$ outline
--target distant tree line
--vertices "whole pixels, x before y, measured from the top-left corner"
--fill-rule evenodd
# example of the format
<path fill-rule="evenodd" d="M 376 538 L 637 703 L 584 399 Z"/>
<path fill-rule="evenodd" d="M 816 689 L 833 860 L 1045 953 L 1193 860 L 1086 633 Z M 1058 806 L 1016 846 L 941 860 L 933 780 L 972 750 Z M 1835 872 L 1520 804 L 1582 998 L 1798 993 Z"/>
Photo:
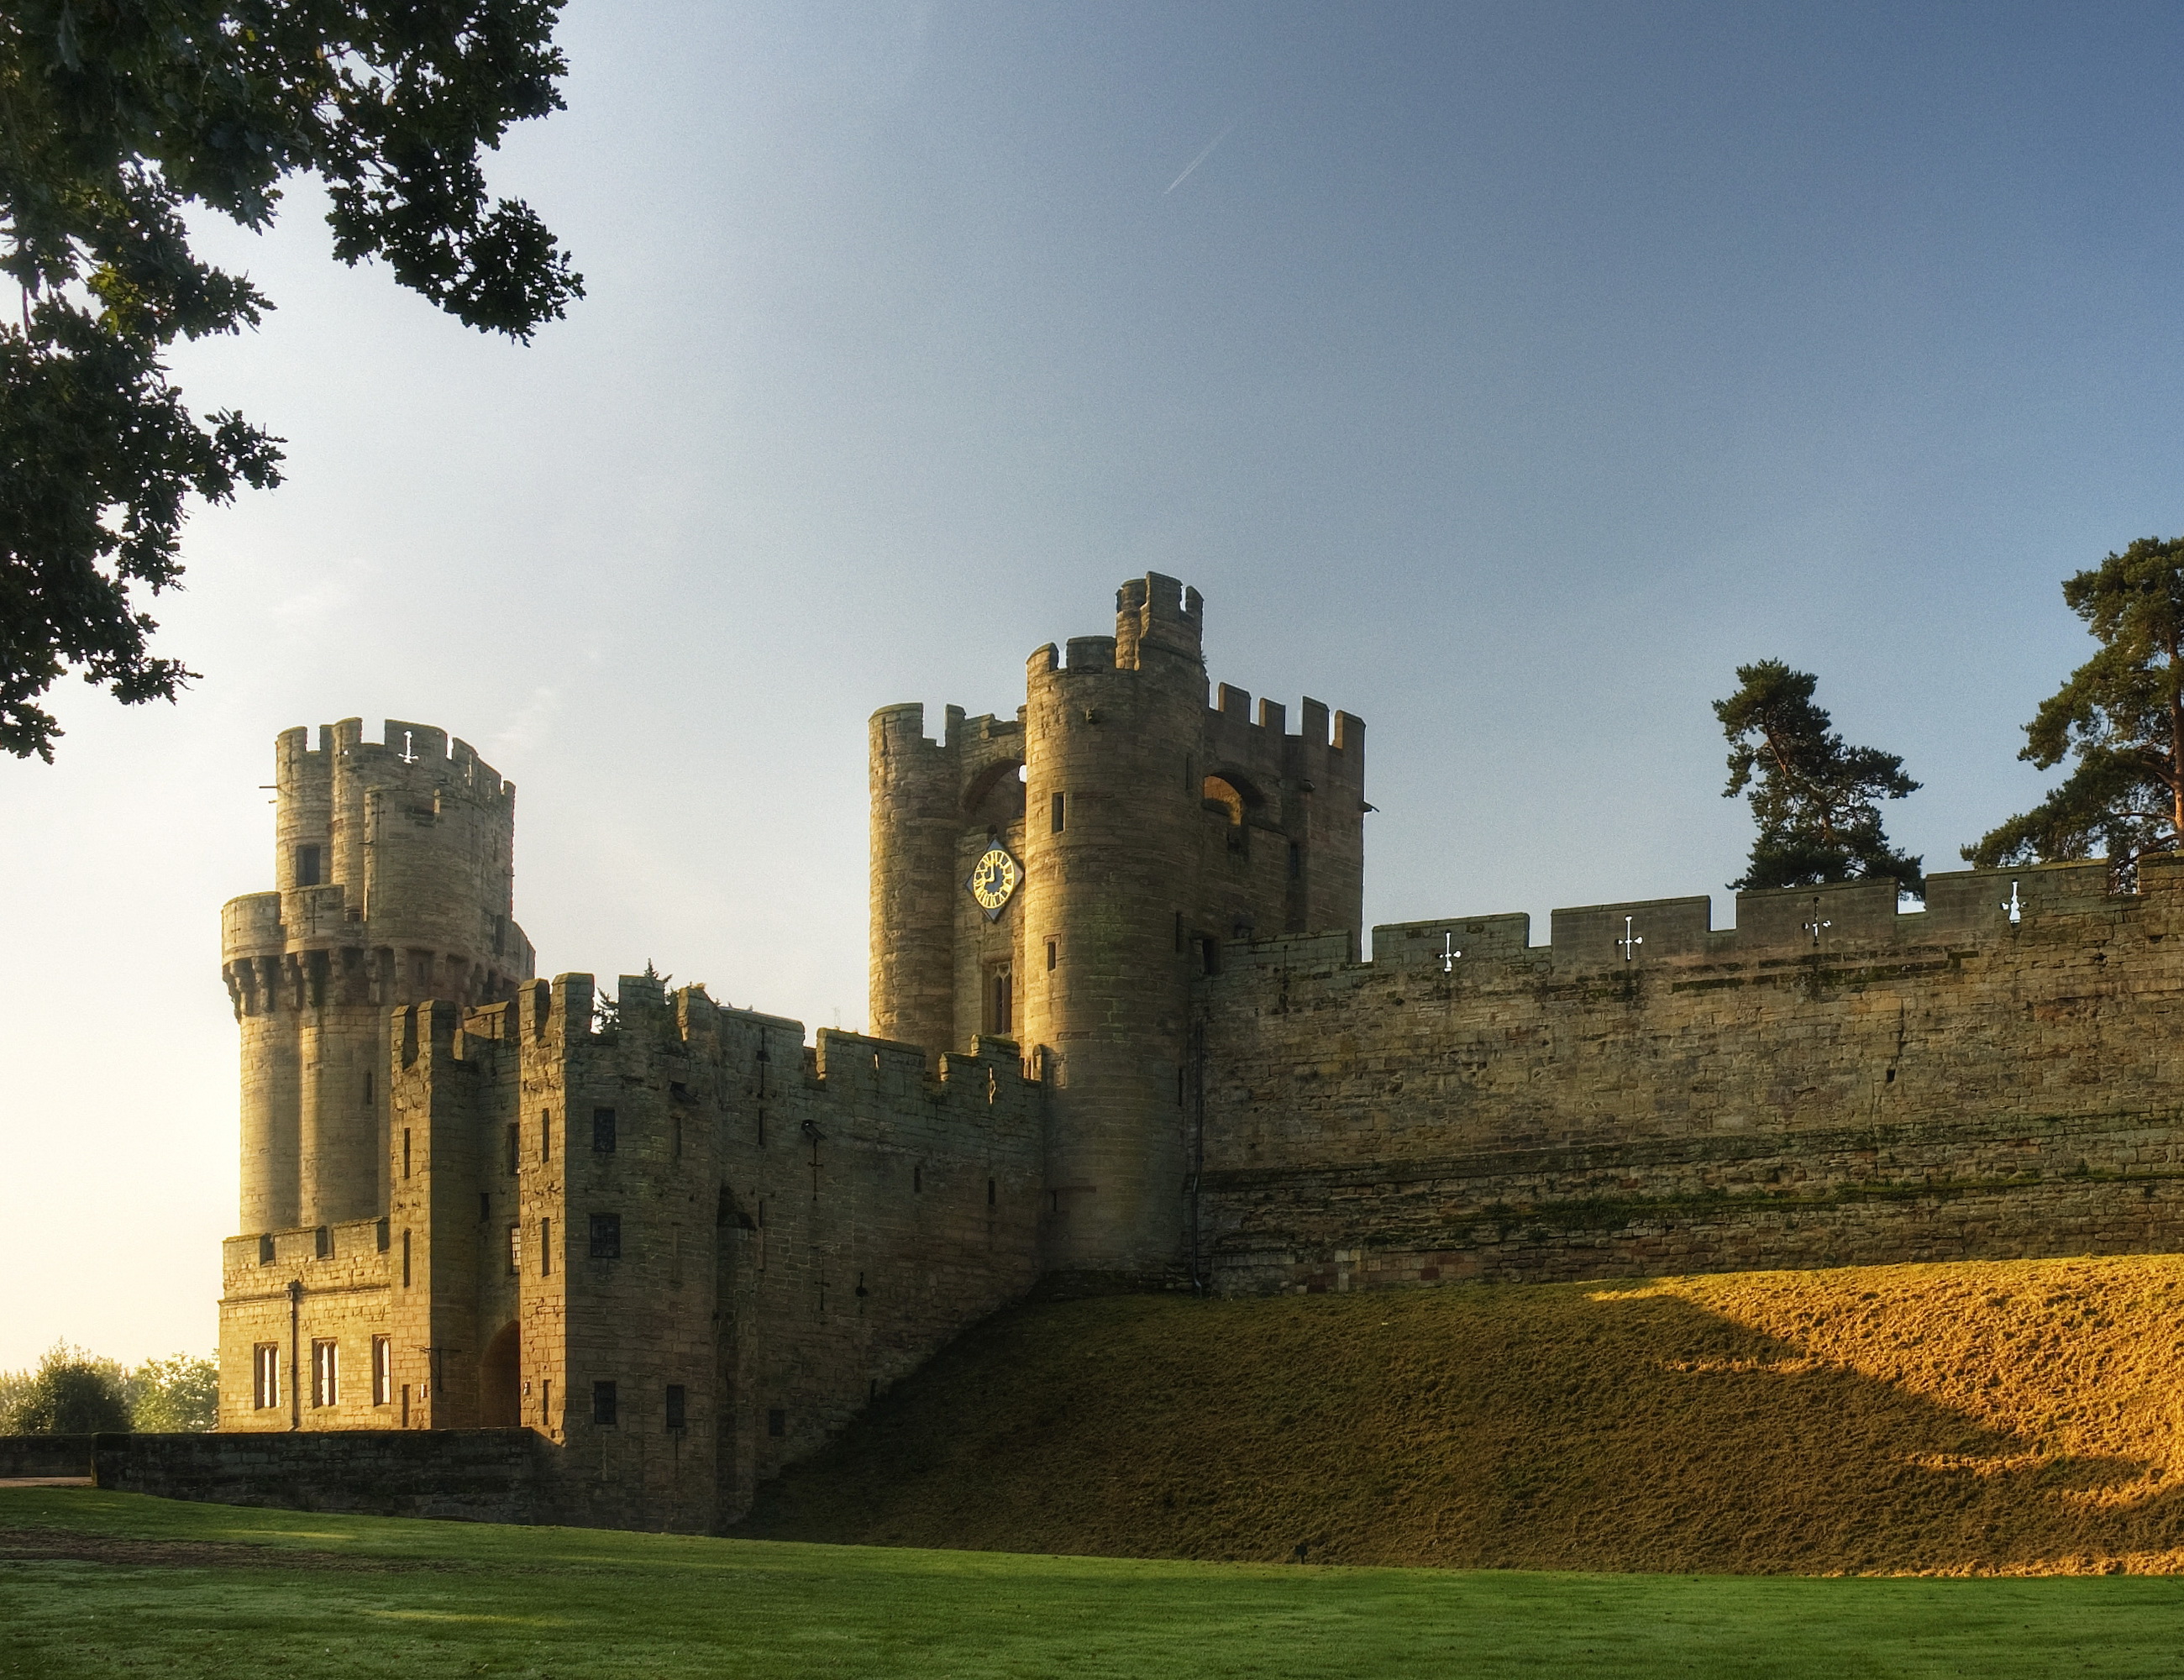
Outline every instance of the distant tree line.
<path fill-rule="evenodd" d="M 2042 801 L 1959 849 L 1964 859 L 1981 869 L 2106 858 L 2119 890 L 2134 887 L 2140 858 L 2175 850 L 2184 833 L 2184 539 L 2142 538 L 2063 582 L 2064 604 L 2086 623 L 2098 648 L 2036 712 L 2018 757 L 2045 770 L 2070 761 L 2069 774 Z M 1903 894 L 1923 893 L 1923 859 L 1894 848 L 1884 832 L 1880 804 L 1917 791 L 1897 755 L 1846 743 L 1815 698 L 1818 678 L 1773 659 L 1736 668 L 1739 689 L 1713 707 L 1731 746 L 1725 797 L 1748 796 L 1758 829 L 1745 876 L 1729 884 L 1735 891 L 1892 878 Z"/>
<path fill-rule="evenodd" d="M 62 1342 L 48 1350 L 34 1370 L 0 1373 L 0 1434 L 203 1432 L 214 1428 L 217 1417 L 217 1366 L 211 1358 L 179 1353 L 129 1367 Z"/>

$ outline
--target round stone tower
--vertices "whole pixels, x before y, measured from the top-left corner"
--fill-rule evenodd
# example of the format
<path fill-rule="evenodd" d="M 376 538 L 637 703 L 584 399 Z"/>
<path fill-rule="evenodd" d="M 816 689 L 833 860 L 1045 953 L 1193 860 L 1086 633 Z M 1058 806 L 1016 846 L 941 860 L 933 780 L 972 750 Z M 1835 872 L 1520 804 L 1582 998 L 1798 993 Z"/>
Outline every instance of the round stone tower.
<path fill-rule="evenodd" d="M 912 704 L 882 709 L 869 724 L 870 834 L 871 1032 L 878 1037 L 944 1049 L 955 1041 L 955 904 L 944 886 L 953 872 L 960 828 L 961 708 L 949 707 L 944 737 L 938 743 L 924 737 L 922 704 Z"/>
<path fill-rule="evenodd" d="M 533 972 L 532 946 L 511 919 L 513 787 L 440 728 L 389 720 L 383 743 L 365 742 L 360 719 L 322 727 L 315 751 L 303 727 L 284 732 L 276 741 L 276 890 L 236 898 L 223 909 L 223 975 L 242 1029 L 242 1232 L 259 1233 L 372 1217 L 387 1207 L 388 1014 L 398 1006 L 432 999 L 473 1004 L 502 1000 Z"/>
<path fill-rule="evenodd" d="M 1055 1271 L 1146 1275 L 1173 1263 L 1183 1229 L 1187 1110 L 1183 1078 L 1190 1027 L 1192 965 L 1187 929 L 1196 921 L 1204 765 L 1198 758 L 1207 699 L 1200 594 L 1157 574 L 1126 583 L 1118 592 L 1116 637 L 1070 638 L 1062 660 L 1050 643 L 1029 659 L 1024 732 L 1027 773 L 1022 911 L 1025 943 L 1024 1042 L 1041 1047 L 1048 1097 L 1048 1265 Z"/>

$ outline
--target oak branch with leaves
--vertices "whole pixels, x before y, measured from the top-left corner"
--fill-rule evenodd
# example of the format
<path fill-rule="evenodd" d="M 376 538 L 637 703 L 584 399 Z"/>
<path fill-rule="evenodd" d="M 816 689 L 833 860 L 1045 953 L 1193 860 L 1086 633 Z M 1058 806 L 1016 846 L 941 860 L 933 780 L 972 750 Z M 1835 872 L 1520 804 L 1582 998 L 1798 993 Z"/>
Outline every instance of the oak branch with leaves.
<path fill-rule="evenodd" d="M 1893 848 L 1884 832 L 1878 801 L 1903 798 L 1921 785 L 1904 774 L 1901 757 L 1869 748 L 1851 748 L 1832 728 L 1830 715 L 1814 703 L 1818 678 L 1772 659 L 1736 668 L 1740 689 L 1713 706 L 1731 747 L 1725 798 L 1748 793 L 1758 829 L 1747 874 L 1729 884 L 1734 891 L 1808 886 L 1861 879 L 1894 879 L 1901 893 L 1917 893 L 1923 889 L 1922 859 Z"/>
<path fill-rule="evenodd" d="M 126 704 L 174 697 L 192 673 L 147 647 L 154 624 L 135 598 L 177 586 L 179 536 L 190 497 L 215 503 L 279 482 L 280 440 L 227 410 L 197 420 L 168 380 L 163 356 L 171 344 L 255 326 L 270 303 L 247 281 L 198 260 L 181 213 L 199 205 L 255 231 L 270 225 L 290 175 L 315 174 L 326 186 L 336 256 L 351 265 L 370 258 L 466 325 L 523 342 L 583 292 L 569 258 L 528 205 L 489 196 L 480 160 L 514 123 L 557 110 L 565 61 L 551 39 L 560 0 L 17 0 L 0 10 L 0 270 L 20 289 L 20 320 L 0 312 L 0 751 L 51 760 L 58 725 L 36 702 L 71 668 Z"/>

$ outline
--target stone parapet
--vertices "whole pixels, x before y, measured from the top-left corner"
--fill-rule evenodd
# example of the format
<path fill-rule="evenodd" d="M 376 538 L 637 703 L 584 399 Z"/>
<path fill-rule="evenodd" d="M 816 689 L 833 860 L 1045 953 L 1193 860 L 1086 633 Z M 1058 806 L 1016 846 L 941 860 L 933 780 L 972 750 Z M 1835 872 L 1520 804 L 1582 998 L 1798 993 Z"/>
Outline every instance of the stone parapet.
<path fill-rule="evenodd" d="M 1523 916 L 1458 917 L 1376 928 L 1372 962 L 1352 962 L 1334 941 L 1267 942 L 1201 988 L 1206 1076 L 1198 1221 L 1207 1274 L 1228 1292 L 1334 1288 L 1463 1277 L 1522 1281 L 1697 1270 L 2159 1250 L 2184 1246 L 2184 1105 L 2173 1025 L 2184 1007 L 2184 895 L 2175 864 L 2149 860 L 2136 893 L 2114 894 L 2104 863 L 1933 876 L 1924 911 L 1900 912 L 1891 882 L 1740 895 L 1736 928 L 1711 929 L 1703 897 L 1556 911 L 1551 946 L 1530 947 Z"/>

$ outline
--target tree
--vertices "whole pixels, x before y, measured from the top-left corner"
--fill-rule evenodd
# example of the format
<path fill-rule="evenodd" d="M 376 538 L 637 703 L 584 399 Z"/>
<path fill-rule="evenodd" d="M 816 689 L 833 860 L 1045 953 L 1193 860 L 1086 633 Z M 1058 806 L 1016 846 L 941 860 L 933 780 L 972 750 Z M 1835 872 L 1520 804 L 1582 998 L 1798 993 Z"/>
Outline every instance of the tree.
<path fill-rule="evenodd" d="M 136 1432 L 177 1432 L 211 1431 L 217 1424 L 218 1371 L 216 1362 L 209 1358 L 178 1353 L 165 1358 L 152 1358 L 127 1373 L 126 1384 L 131 1427 Z"/>
<path fill-rule="evenodd" d="M 1741 688 L 1713 708 L 1731 744 L 1725 797 L 1733 798 L 1747 791 L 1759 831 L 1745 876 L 1729 884 L 1735 890 L 1806 886 L 1858 879 L 1894 879 L 1903 893 L 1923 890 L 1922 859 L 1892 848 L 1883 830 L 1878 800 L 1900 798 L 1920 787 L 1903 772 L 1901 758 L 1874 748 L 1849 747 L 1832 729 L 1830 714 L 1813 703 L 1818 679 L 1772 659 L 1736 669 Z"/>
<path fill-rule="evenodd" d="M 131 1427 L 125 1375 L 113 1360 L 93 1357 L 82 1349 L 58 1343 L 44 1355 L 36 1371 L 6 1384 L 9 1415 L 3 1421 L 8 1433 L 71 1434 L 127 1431 Z"/>
<path fill-rule="evenodd" d="M 2070 775 L 2033 809 L 2012 817 L 1961 853 L 1980 868 L 2106 856 L 2118 874 L 2128 880 L 2141 854 L 2175 849 L 2184 832 L 2184 541 L 2146 537 L 2063 582 L 2064 603 L 2086 623 L 2101 647 L 2040 708 L 2025 730 L 2027 739 L 2018 757 L 2043 770 L 2075 759 Z"/>
<path fill-rule="evenodd" d="M 0 270 L 21 288 L 21 321 L 0 323 L 0 749 L 50 760 L 59 728 L 37 701 L 69 668 L 127 704 L 175 697 L 193 673 L 146 645 L 156 625 L 134 598 L 179 585 L 178 542 L 187 498 L 224 503 L 243 484 L 264 489 L 279 483 L 280 440 L 225 409 L 198 423 L 165 376 L 168 346 L 256 325 L 270 303 L 248 281 L 195 259 L 182 211 L 200 205 L 255 231 L 270 224 L 289 175 L 313 172 L 326 185 L 336 254 L 348 264 L 383 258 L 397 279 L 472 326 L 524 341 L 582 292 L 582 281 L 537 215 L 521 201 L 489 199 L 479 158 L 513 123 L 560 109 L 564 59 L 550 40 L 560 0 L 18 0 L 0 10 Z"/>

